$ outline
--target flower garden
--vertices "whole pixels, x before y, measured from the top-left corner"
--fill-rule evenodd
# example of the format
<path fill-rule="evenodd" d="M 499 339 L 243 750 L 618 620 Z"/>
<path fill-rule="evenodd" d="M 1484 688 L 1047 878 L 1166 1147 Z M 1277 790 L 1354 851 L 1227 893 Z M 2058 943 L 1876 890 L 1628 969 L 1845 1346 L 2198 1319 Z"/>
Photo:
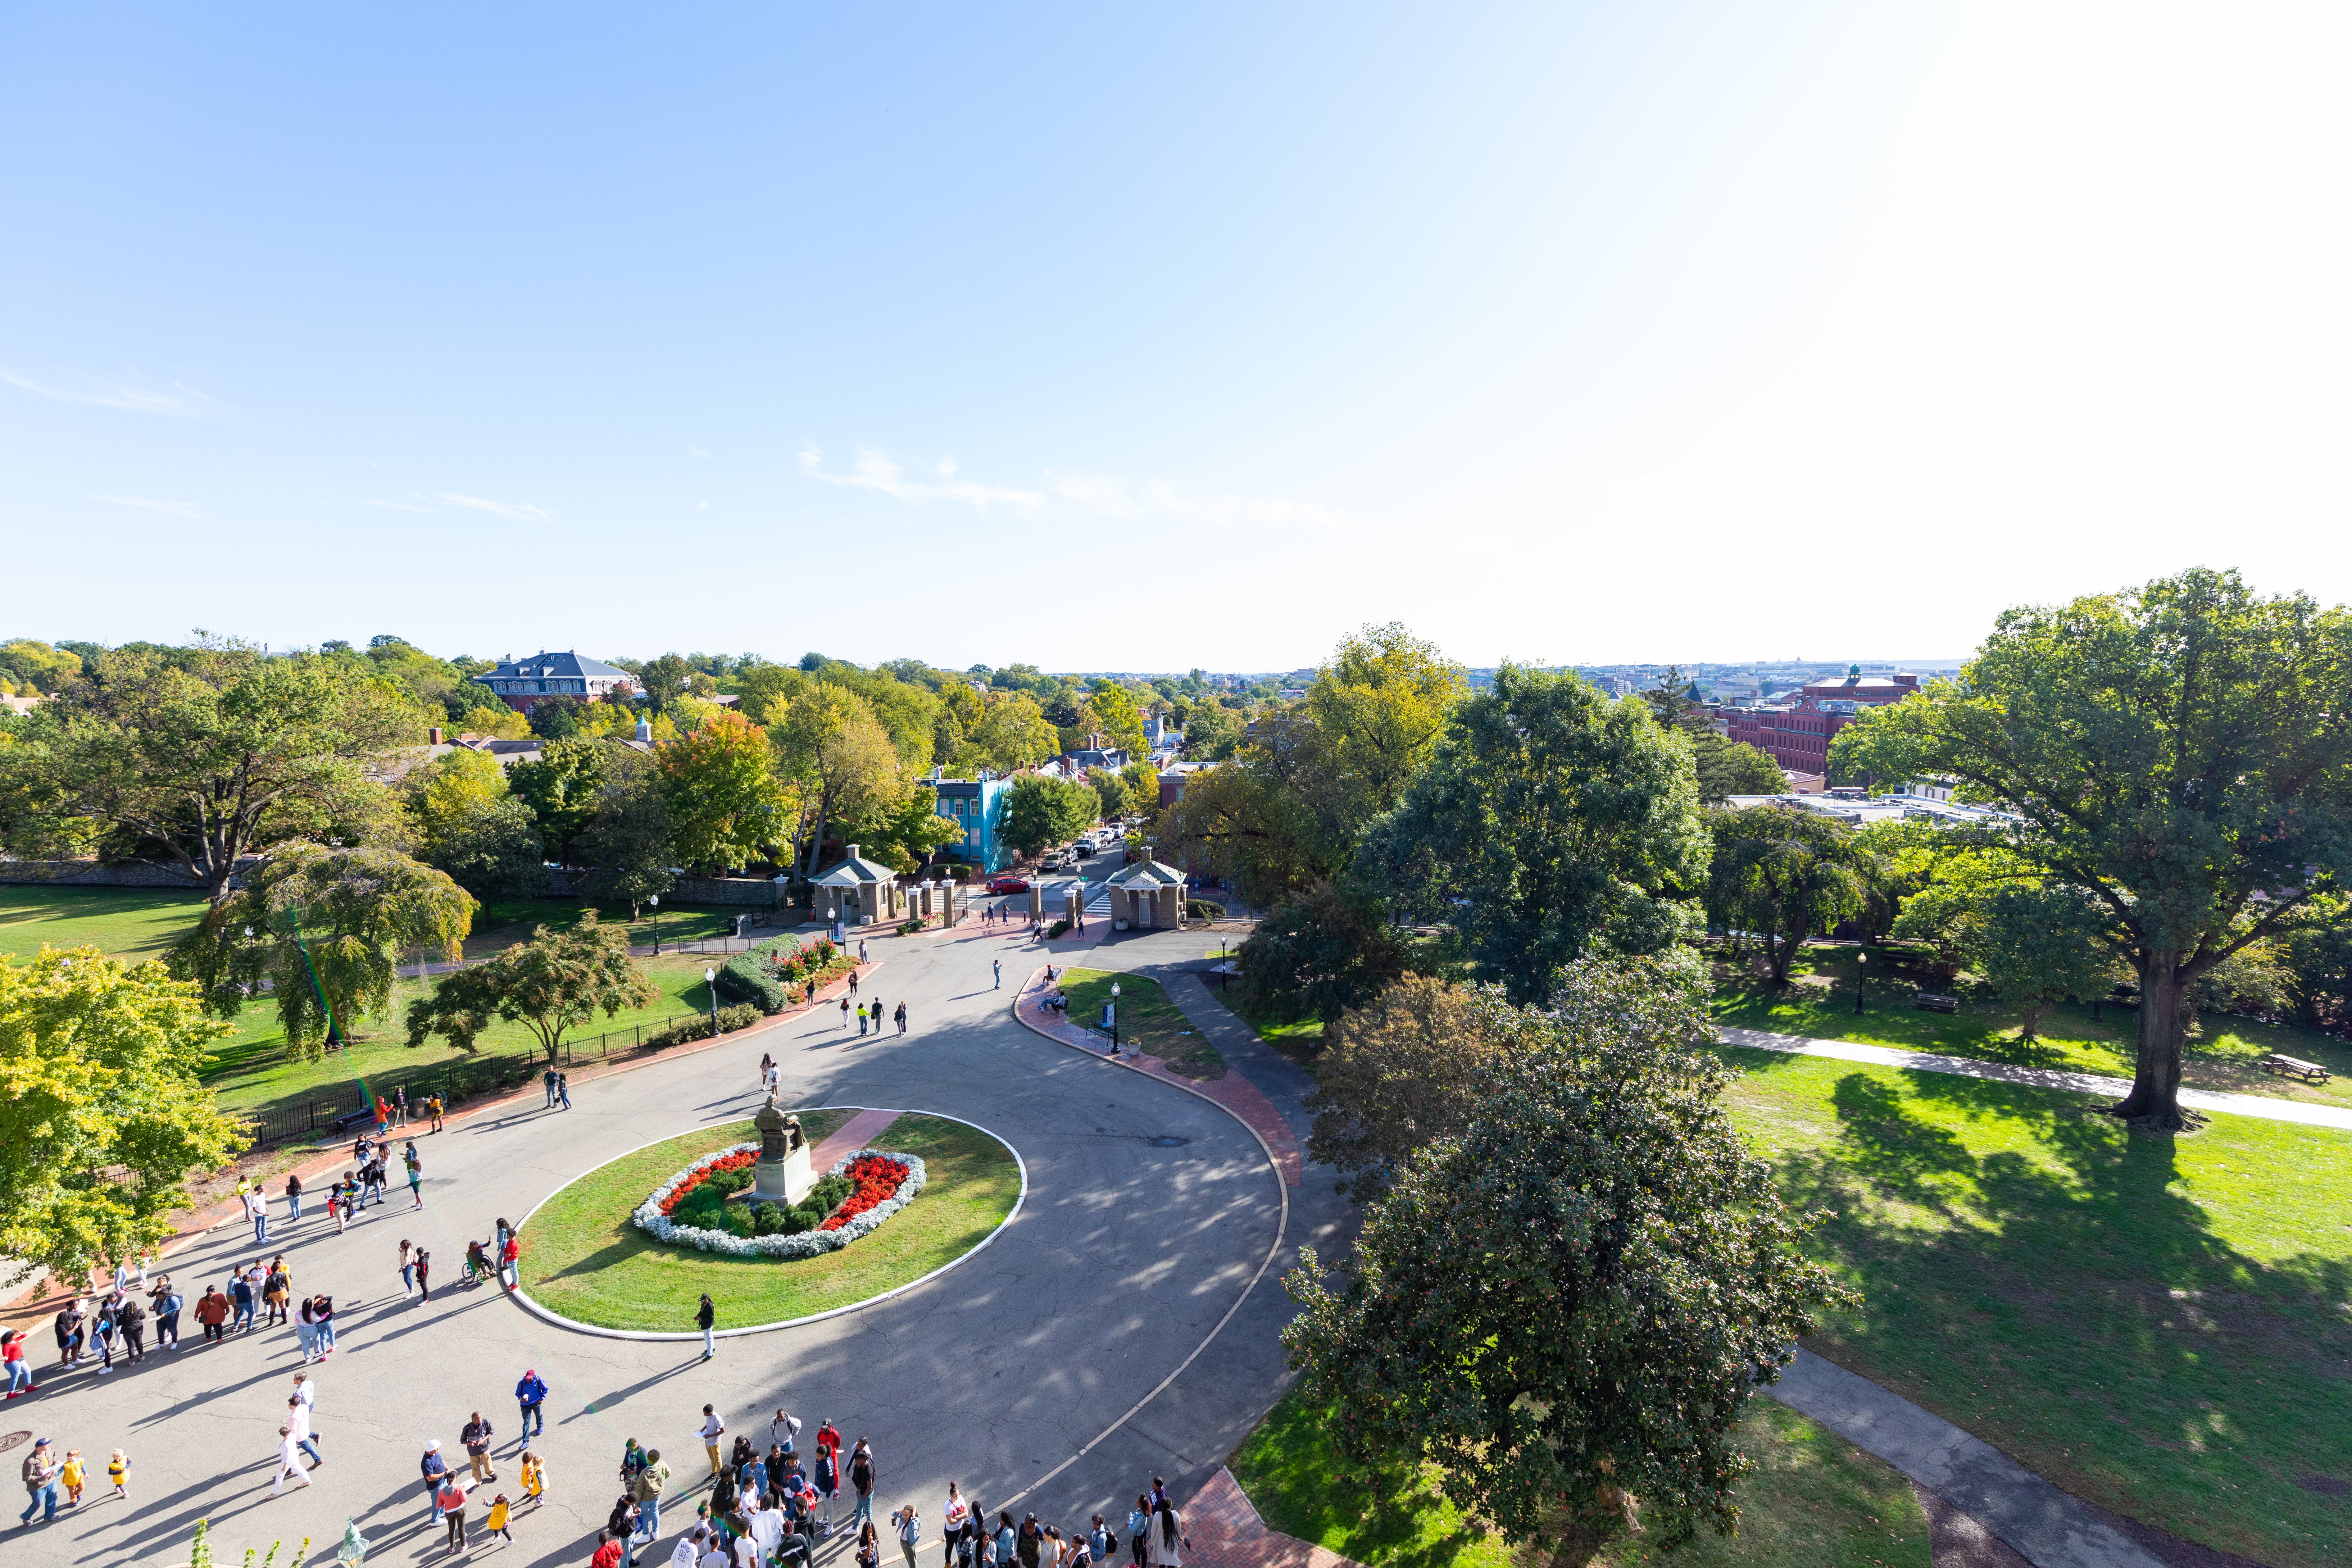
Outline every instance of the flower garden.
<path fill-rule="evenodd" d="M 548 1311 L 590 1327 L 690 1333 L 698 1294 L 711 1294 L 722 1330 L 784 1322 L 869 1300 L 952 1263 L 985 1240 L 1010 1215 L 1022 1189 L 1018 1160 L 993 1134 L 945 1118 L 908 1113 L 877 1134 L 872 1146 L 836 1163 L 802 1203 L 791 1209 L 724 1201 L 751 1184 L 758 1132 L 750 1121 L 703 1129 L 626 1154 L 580 1176 L 548 1199 L 521 1225 L 521 1293 Z M 849 1108 L 798 1110 L 810 1142 L 819 1144 L 855 1114 Z"/>

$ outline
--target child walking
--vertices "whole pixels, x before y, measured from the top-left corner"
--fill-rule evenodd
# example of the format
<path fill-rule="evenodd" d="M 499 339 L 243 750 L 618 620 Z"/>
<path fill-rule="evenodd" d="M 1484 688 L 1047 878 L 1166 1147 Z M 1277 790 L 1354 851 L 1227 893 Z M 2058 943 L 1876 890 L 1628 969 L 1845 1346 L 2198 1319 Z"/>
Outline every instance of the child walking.
<path fill-rule="evenodd" d="M 58 1478 L 58 1482 L 68 1490 L 69 1506 L 78 1507 L 86 1483 L 86 1474 L 81 1454 L 79 1449 L 68 1449 Z"/>
<path fill-rule="evenodd" d="M 544 1463 L 532 1449 L 526 1448 L 520 1458 L 520 1480 L 527 1500 L 535 1506 L 542 1502 L 545 1481 Z"/>
<path fill-rule="evenodd" d="M 118 1448 L 113 1450 L 108 1467 L 108 1476 L 113 1485 L 117 1498 L 127 1499 L 127 1480 L 128 1464 L 124 1449 Z"/>
<path fill-rule="evenodd" d="M 510 1512 L 509 1501 L 504 1493 L 499 1493 L 494 1497 L 484 1522 L 485 1533 L 494 1533 L 511 1543 L 511 1535 L 508 1527 Z"/>

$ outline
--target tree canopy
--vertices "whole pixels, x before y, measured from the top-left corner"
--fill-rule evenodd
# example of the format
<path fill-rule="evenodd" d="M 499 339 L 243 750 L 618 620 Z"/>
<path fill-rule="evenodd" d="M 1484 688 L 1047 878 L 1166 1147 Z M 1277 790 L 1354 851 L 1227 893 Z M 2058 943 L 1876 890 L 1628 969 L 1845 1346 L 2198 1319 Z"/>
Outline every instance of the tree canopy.
<path fill-rule="evenodd" d="M 2179 1099 L 2182 1050 L 2200 979 L 2251 943 L 2338 925 L 2344 876 L 2352 864 L 2352 615 L 2300 595 L 2260 597 L 2233 574 L 2198 569 L 2116 594 L 2009 610 L 1959 678 L 1867 714 L 1834 740 L 1832 765 L 1885 779 L 1948 775 L 1969 795 L 2018 815 L 2012 851 L 2047 880 L 2081 890 L 2105 912 L 2106 938 L 2137 970 L 2141 996 L 2133 1089 L 2114 1113 L 2169 1130 L 2184 1124 Z"/>
<path fill-rule="evenodd" d="M 601 923 L 592 909 L 569 929 L 537 928 L 530 940 L 443 979 L 432 996 L 411 1002 L 406 1013 L 408 1044 L 415 1047 L 436 1034 L 454 1047 L 470 1052 L 494 1019 L 520 1021 L 534 1034 L 551 1065 L 557 1059 L 565 1033 L 602 1011 L 609 1018 L 623 1009 L 650 1006 L 661 994 L 629 954 L 625 929 Z"/>
<path fill-rule="evenodd" d="M 1850 826 L 1801 808 L 1765 805 L 1710 813 L 1713 848 L 1705 897 L 1711 918 L 1725 929 L 1761 940 L 1775 984 L 1786 983 L 1793 957 L 1801 945 L 1861 908 L 1866 896 L 1863 853 Z"/>
<path fill-rule="evenodd" d="M 62 951 L 46 948 L 30 962 L 0 953 L 0 1256 L 22 1266 L 45 1265 L 60 1281 L 80 1280 L 98 1264 L 133 1257 L 170 1237 L 169 1213 L 190 1205 L 179 1184 L 191 1169 L 217 1167 L 246 1145 L 246 1135 L 197 1081 L 211 1046 L 232 1031 L 206 1016 L 195 984 L 172 979 L 158 962 L 129 966 L 90 947 Z"/>
<path fill-rule="evenodd" d="M 271 658 L 241 645 L 208 643 L 176 650 L 117 649 L 13 727 L 16 743 L 0 750 L 0 799 L 8 802 L 9 819 L 0 828 L 11 848 L 36 850 L 81 841 L 110 856 L 152 855 L 181 866 L 221 903 L 242 860 L 294 839 L 329 837 L 349 841 L 399 836 L 398 816 L 390 794 L 369 774 L 389 752 L 424 740 L 424 715 L 404 694 L 373 676 L 365 664 L 311 655 Z"/>
<path fill-rule="evenodd" d="M 1540 1000 L 1559 966 L 1592 952 L 1652 953 L 1671 947 L 1694 923 L 1684 895 L 1704 877 L 1708 847 L 1685 736 L 1658 728 L 1642 703 L 1611 701 L 1572 673 L 1554 673 L 1506 663 L 1492 686 L 1454 706 L 1429 764 L 1370 836 L 1365 852 L 1380 882 L 1410 909 L 1456 923 L 1471 955 L 1504 982 L 1516 1000 Z"/>
<path fill-rule="evenodd" d="M 1449 1500 L 1522 1542 L 1554 1521 L 1562 1500 L 1581 1510 L 1621 1510 L 1632 1496 L 1666 1521 L 1669 1539 L 1737 1523 L 1736 1483 L 1753 1465 L 1732 1443 L 1733 1431 L 1758 1382 L 1774 1378 L 1821 1306 L 1846 1298 L 1826 1268 L 1802 1260 L 1796 1248 L 1811 1220 L 1785 1207 L 1765 1163 L 1750 1155 L 1719 1104 L 1729 1071 L 1699 1044 L 1712 1034 L 1705 1006 L 1640 963 L 1583 961 L 1560 978 L 1555 1014 L 1528 1009 L 1485 1024 L 1509 1039 L 1472 1094 L 1477 1108 L 1460 1132 L 1441 1132 L 1407 1155 L 1393 1189 L 1369 1208 L 1344 1284 L 1308 1249 L 1286 1283 L 1302 1310 L 1282 1340 L 1309 1396 L 1338 1410 L 1330 1438 L 1349 1462 L 1434 1460 Z"/>
<path fill-rule="evenodd" d="M 1100 800 L 1095 788 L 1080 781 L 1032 773 L 1014 779 L 1007 788 L 1000 832 L 1023 855 L 1033 856 L 1050 845 L 1073 839 L 1097 820 Z"/>
<path fill-rule="evenodd" d="M 699 730 L 657 747 L 656 756 L 668 813 L 673 849 L 688 867 L 715 874 L 753 860 L 771 849 L 788 855 L 798 816 L 798 801 L 775 773 L 776 757 L 766 732 L 740 714 L 720 709 Z"/>

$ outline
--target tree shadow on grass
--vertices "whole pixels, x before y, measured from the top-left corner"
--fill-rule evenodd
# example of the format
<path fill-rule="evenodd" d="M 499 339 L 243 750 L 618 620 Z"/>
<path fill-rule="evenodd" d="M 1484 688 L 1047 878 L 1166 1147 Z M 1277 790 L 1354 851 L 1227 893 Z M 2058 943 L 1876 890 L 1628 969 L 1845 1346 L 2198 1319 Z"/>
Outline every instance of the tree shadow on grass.
<path fill-rule="evenodd" d="M 2224 1157 L 2293 1202 L 2298 1157 L 2341 1152 L 2336 1142 L 2304 1149 L 2299 1130 L 2242 1121 L 2209 1133 L 2187 1173 L 2179 1139 L 2129 1131 L 2081 1097 L 1938 1073 L 1843 1076 L 1829 1095 L 1840 1129 L 1830 1146 L 1792 1152 L 1780 1163 L 1783 1189 L 1798 1205 L 1827 1213 L 1811 1243 L 1864 1291 L 1863 1306 L 1829 1318 L 1811 1346 L 1921 1402 L 2092 1501 L 2184 1535 L 2285 1564 L 2317 1560 L 2309 1546 L 2341 1527 L 2337 1508 L 2303 1482 L 2314 1472 L 2352 1472 L 2351 1260 L 2313 1252 L 2265 1260 L 2231 1243 L 2195 1195 Z"/>

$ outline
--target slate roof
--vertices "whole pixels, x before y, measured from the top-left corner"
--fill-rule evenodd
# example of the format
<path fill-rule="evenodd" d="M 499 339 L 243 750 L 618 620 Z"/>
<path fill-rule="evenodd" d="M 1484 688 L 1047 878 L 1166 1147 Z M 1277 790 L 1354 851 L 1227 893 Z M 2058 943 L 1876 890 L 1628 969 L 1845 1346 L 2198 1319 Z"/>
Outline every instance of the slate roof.
<path fill-rule="evenodd" d="M 1153 859 L 1129 864 L 1107 879 L 1107 885 L 1127 889 L 1143 888 L 1182 887 L 1185 876 L 1181 870 Z"/>
<path fill-rule="evenodd" d="M 635 686 L 635 679 L 627 671 L 569 650 L 561 652 L 543 651 L 527 658 L 504 662 L 489 672 L 473 678 L 478 684 L 499 680 L 559 679 L 612 681 Z"/>
<path fill-rule="evenodd" d="M 813 879 L 813 885 L 827 887 L 845 887 L 894 880 L 898 874 L 889 868 L 861 857 L 856 853 L 858 846 L 850 846 L 850 856 Z"/>

